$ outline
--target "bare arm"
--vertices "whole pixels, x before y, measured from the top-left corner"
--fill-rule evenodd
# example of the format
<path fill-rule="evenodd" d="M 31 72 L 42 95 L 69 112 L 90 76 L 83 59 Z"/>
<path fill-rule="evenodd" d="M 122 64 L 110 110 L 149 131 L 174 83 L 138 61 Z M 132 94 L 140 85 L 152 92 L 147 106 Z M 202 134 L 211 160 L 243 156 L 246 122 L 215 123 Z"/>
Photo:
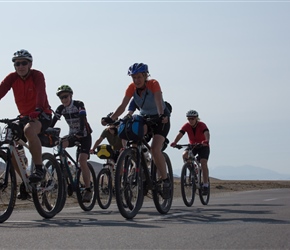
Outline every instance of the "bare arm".
<path fill-rule="evenodd" d="M 116 110 L 111 116 L 112 120 L 114 120 L 118 119 L 118 118 L 125 110 L 131 98 L 126 96 L 125 96 L 122 101 L 122 102 L 118 108 Z"/>
<path fill-rule="evenodd" d="M 97 147 L 103 140 L 105 138 L 100 137 L 99 138 L 95 143 L 92 149 L 93 152 Z"/>
<path fill-rule="evenodd" d="M 177 144 L 179 140 L 183 137 L 183 134 L 179 132 L 175 138 L 173 142 Z"/>
<path fill-rule="evenodd" d="M 158 114 L 161 115 L 165 112 L 164 111 L 162 105 L 162 93 L 163 92 L 159 91 L 155 93 L 154 92 L 154 97 L 157 108 Z"/>

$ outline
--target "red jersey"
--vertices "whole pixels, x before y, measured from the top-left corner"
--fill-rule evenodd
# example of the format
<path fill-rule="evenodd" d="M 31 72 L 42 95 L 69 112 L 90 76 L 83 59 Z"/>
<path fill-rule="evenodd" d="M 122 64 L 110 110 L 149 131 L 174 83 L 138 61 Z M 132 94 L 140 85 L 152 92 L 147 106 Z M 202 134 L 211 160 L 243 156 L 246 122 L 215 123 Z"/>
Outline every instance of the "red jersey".
<path fill-rule="evenodd" d="M 197 125 L 194 127 L 193 127 L 188 123 L 184 124 L 179 132 L 183 134 L 187 133 L 188 135 L 189 140 L 190 144 L 199 143 L 200 143 L 206 139 L 204 135 L 204 132 L 209 130 L 206 125 L 206 124 L 200 121 L 198 121 Z"/>
<path fill-rule="evenodd" d="M 27 78 L 23 79 L 15 72 L 11 73 L 1 82 L 0 87 L 0 100 L 4 97 L 11 88 L 13 89 L 15 102 L 19 111 L 20 115 L 27 116 L 37 108 L 42 109 L 45 113 L 50 114 L 52 113 L 49 105 L 46 92 L 46 88 L 44 76 L 42 72 L 32 69 L 31 69 Z"/>

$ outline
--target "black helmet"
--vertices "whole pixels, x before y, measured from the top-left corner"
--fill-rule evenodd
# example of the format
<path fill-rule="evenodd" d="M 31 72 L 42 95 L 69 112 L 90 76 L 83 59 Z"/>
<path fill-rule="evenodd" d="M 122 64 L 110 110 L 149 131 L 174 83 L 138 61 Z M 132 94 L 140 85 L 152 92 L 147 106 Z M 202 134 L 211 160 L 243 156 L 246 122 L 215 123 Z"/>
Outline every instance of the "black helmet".
<path fill-rule="evenodd" d="M 12 62 L 15 62 L 16 59 L 26 59 L 32 62 L 33 60 L 32 55 L 26 50 L 22 49 L 22 50 L 15 52 L 13 58 L 12 57 Z"/>
<path fill-rule="evenodd" d="M 130 75 L 130 76 L 137 73 L 149 73 L 148 69 L 148 65 L 141 63 L 136 63 L 132 65 L 131 65 L 128 70 L 128 75 Z"/>
<path fill-rule="evenodd" d="M 61 93 L 66 92 L 73 94 L 73 91 L 70 86 L 66 85 L 61 85 L 57 90 L 56 94 L 58 97 Z"/>

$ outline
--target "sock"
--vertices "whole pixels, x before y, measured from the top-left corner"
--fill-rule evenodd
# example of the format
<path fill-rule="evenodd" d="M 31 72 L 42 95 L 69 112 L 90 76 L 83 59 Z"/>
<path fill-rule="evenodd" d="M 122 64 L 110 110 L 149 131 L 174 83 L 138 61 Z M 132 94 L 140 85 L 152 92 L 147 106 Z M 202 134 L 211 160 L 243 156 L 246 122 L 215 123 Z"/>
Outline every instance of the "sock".
<path fill-rule="evenodd" d="M 43 171 L 42 164 L 40 165 L 35 165 L 35 169 L 41 171 Z"/>

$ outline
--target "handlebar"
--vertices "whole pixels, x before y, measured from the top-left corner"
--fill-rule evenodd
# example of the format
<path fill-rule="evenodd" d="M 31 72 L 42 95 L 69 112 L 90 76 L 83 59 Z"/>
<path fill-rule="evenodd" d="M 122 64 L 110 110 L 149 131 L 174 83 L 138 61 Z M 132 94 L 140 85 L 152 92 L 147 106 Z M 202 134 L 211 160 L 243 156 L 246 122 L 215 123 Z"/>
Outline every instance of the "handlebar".
<path fill-rule="evenodd" d="M 19 116 L 21 115 L 17 116 L 18 117 L 10 119 L 8 118 L 0 119 L 0 123 L 3 123 L 9 125 L 14 122 L 17 121 L 28 121 L 29 119 L 29 117 L 27 116 Z"/>
<path fill-rule="evenodd" d="M 199 143 L 194 143 L 196 144 L 177 144 L 174 146 L 172 147 L 179 149 L 186 147 L 190 149 L 190 150 L 203 147 L 203 144 Z"/>

